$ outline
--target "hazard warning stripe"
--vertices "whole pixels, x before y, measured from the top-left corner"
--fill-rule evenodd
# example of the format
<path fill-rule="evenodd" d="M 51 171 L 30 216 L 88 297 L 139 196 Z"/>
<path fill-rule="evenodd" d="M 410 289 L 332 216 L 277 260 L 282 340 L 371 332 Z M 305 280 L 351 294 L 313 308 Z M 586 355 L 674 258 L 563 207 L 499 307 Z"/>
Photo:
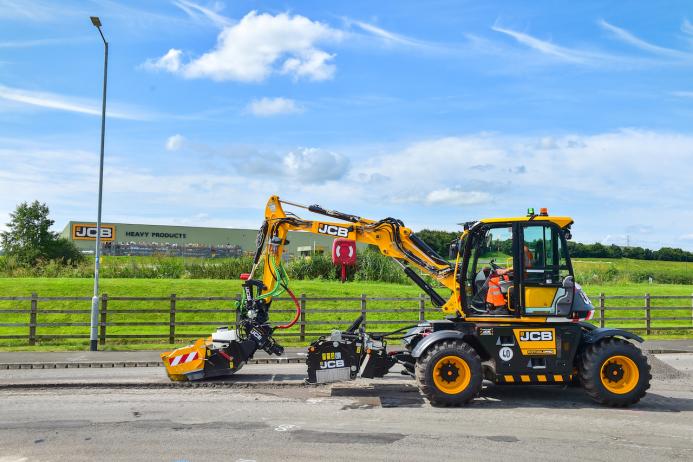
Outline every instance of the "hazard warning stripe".
<path fill-rule="evenodd" d="M 187 363 L 196 359 L 197 357 L 197 352 L 195 351 L 193 352 L 173 357 L 174 358 L 169 358 L 169 362 L 171 366 L 175 366 L 180 364 Z"/>
<path fill-rule="evenodd" d="M 496 376 L 496 382 L 501 383 L 561 383 L 570 382 L 572 379 L 572 375 L 568 374 L 554 374 L 550 375 L 542 374 L 526 374 L 516 375 L 505 374 Z"/>

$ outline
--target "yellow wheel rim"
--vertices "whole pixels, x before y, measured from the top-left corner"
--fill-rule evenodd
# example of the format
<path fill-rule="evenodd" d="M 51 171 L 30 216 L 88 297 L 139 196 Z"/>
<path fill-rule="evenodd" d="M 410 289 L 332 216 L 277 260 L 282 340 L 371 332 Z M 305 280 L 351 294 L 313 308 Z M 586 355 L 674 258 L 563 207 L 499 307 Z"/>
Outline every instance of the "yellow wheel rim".
<path fill-rule="evenodd" d="M 636 387 L 639 380 L 639 371 L 635 362 L 631 358 L 620 355 L 610 357 L 602 363 L 600 374 L 601 383 L 608 391 L 617 394 L 625 394 L 630 392 Z"/>
<path fill-rule="evenodd" d="M 471 371 L 469 366 L 465 360 L 457 356 L 450 355 L 442 358 L 435 363 L 433 374 L 433 380 L 437 389 L 447 394 L 457 394 L 466 389 L 470 382 L 471 378 Z"/>

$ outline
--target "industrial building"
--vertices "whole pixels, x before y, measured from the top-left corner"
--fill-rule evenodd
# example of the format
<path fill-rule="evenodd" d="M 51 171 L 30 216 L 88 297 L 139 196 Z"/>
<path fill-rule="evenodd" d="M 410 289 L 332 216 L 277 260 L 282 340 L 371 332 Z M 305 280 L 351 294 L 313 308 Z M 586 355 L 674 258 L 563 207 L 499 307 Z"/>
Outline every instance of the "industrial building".
<path fill-rule="evenodd" d="M 162 254 L 180 256 L 219 257 L 232 257 L 255 252 L 257 229 L 241 229 L 159 225 L 116 223 L 102 223 L 101 238 L 104 254 L 117 255 L 143 255 Z M 289 232 L 288 243 L 285 247 L 286 256 L 310 255 L 316 253 L 330 252 L 333 238 L 309 233 Z M 85 252 L 93 251 L 96 235 L 96 226 L 95 222 L 69 221 L 60 236 L 73 242 L 81 250 Z"/>

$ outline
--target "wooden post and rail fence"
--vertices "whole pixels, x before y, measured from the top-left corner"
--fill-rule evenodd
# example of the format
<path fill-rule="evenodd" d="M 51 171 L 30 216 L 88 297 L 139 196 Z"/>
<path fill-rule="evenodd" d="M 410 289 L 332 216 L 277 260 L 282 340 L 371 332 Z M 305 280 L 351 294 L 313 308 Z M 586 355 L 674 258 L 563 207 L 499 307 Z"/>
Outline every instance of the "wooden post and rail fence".
<path fill-rule="evenodd" d="M 219 326 L 234 326 L 238 321 L 238 313 L 235 307 L 239 297 L 183 297 L 172 294 L 167 297 L 131 297 L 103 294 L 100 301 L 99 342 L 105 346 L 111 340 L 145 343 L 175 343 L 181 340 L 204 336 Z M 297 339 L 300 343 L 310 341 L 337 328 L 343 328 L 360 315 L 364 317 L 363 325 L 371 331 L 387 331 L 429 319 L 442 319 L 442 314 L 426 296 L 394 298 L 372 297 L 363 294 L 359 297 L 308 297 L 303 293 L 299 298 L 301 315 L 295 327 L 275 335 Z M 29 296 L 0 297 L 0 344 L 27 345 L 33 346 L 41 342 L 69 339 L 89 339 L 90 297 L 66 297 L 44 296 L 33 293 Z M 626 296 L 601 294 L 591 297 L 595 307 L 595 317 L 590 321 L 600 327 L 621 327 L 642 334 L 693 333 L 693 295 L 658 295 Z M 273 319 L 294 316 L 294 307 L 284 304 L 271 311 Z M 147 302 L 156 306 L 138 307 L 136 302 Z M 274 299 L 279 305 L 288 299 Z"/>

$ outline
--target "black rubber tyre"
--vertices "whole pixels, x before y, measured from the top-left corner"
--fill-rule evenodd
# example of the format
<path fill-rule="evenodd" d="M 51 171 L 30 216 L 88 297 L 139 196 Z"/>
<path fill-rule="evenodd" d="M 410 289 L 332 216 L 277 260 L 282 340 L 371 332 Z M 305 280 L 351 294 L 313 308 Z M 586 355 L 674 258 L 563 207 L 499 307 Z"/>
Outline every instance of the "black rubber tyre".
<path fill-rule="evenodd" d="M 482 371 L 480 358 L 475 350 L 466 342 L 448 340 L 439 342 L 428 349 L 416 362 L 415 375 L 420 389 L 433 405 L 444 406 L 460 406 L 469 402 L 480 393 L 482 385 Z M 450 379 L 443 378 L 443 375 L 455 376 Z M 447 390 L 442 388 L 447 386 Z"/>
<path fill-rule="evenodd" d="M 617 407 L 625 407 L 637 403 L 646 393 L 650 386 L 651 374 L 647 359 L 637 347 L 624 340 L 616 338 L 607 338 L 587 347 L 582 355 L 579 367 L 580 382 L 587 393 L 592 399 L 601 404 Z M 613 387 L 622 387 L 615 392 Z M 610 374 L 617 378 L 611 380 Z M 633 367 L 637 368 L 637 376 L 635 371 Z"/>

